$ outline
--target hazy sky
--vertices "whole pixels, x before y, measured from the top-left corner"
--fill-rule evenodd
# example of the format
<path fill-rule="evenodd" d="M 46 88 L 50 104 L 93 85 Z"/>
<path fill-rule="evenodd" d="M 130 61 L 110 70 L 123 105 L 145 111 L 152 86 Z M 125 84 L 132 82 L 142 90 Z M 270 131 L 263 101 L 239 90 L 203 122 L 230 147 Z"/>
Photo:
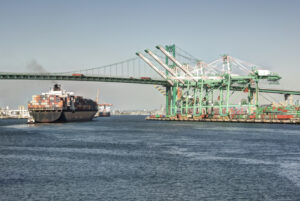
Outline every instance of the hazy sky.
<path fill-rule="evenodd" d="M 259 65 L 266 66 L 284 77 L 281 87 L 300 90 L 299 82 L 300 68 L 300 1 L 285 0 L 285 1 L 270 0 L 202 1 L 154 1 L 129 0 L 125 1 L 83 1 L 28 0 L 24 1 L 0 0 L 0 71 L 21 72 L 29 71 L 26 66 L 34 61 L 42 66 L 48 71 L 53 72 L 101 66 L 134 57 L 136 51 L 151 48 L 158 44 L 177 44 L 197 57 L 208 62 L 215 59 L 225 53 Z M 63 87 L 92 98 L 96 96 L 97 87 L 101 89 L 101 100 L 113 103 L 116 108 L 128 109 L 157 108 L 164 103 L 164 98 L 151 86 L 127 84 L 70 82 L 62 82 Z M 0 81 L 0 107 L 7 105 L 15 106 L 24 104 L 31 99 L 31 95 L 50 89 L 51 81 Z"/>

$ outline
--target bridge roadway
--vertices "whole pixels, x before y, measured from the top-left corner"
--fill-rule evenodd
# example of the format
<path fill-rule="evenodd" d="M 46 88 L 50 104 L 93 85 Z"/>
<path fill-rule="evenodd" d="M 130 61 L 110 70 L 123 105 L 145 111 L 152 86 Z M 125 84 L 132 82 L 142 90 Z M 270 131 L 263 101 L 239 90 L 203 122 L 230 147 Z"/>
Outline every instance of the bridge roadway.
<path fill-rule="evenodd" d="M 51 80 L 72 81 L 80 81 L 101 82 L 112 82 L 127 83 L 144 84 L 159 85 L 166 86 L 170 84 L 167 81 L 163 80 L 147 79 L 133 78 L 113 77 L 91 76 L 80 76 L 64 75 L 45 73 L 37 74 L 33 73 L 29 74 L 28 73 L 24 74 L 20 73 L 0 73 L 0 80 Z"/>
<path fill-rule="evenodd" d="M 81 76 L 63 75 L 52 73 L 38 73 L 40 74 L 34 73 L 1 73 L 0 71 L 0 80 L 50 80 L 73 81 L 79 81 L 102 82 L 113 82 L 124 83 L 145 84 L 156 85 L 169 86 L 169 83 L 165 80 L 146 79 L 134 78 L 111 77 L 93 76 Z M 259 89 L 259 92 L 263 93 L 284 94 L 296 95 L 300 95 L 300 91 L 285 90 L 277 89 Z M 239 87 L 234 87 L 230 90 L 241 91 L 245 88 Z M 255 90 L 254 88 L 251 90 Z"/>

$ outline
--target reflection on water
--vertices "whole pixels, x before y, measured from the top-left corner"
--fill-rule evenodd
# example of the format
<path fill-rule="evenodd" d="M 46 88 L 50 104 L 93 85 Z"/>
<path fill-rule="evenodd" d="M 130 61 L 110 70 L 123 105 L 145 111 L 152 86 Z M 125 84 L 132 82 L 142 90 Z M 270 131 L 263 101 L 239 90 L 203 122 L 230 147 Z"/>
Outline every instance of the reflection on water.
<path fill-rule="evenodd" d="M 27 125 L 25 120 L 0 120 L 0 200 L 300 200 L 300 136 L 299 125 L 250 124 L 185 122 L 145 121 L 144 117 L 134 116 L 118 116 L 120 117 L 102 118 L 89 122 Z"/>

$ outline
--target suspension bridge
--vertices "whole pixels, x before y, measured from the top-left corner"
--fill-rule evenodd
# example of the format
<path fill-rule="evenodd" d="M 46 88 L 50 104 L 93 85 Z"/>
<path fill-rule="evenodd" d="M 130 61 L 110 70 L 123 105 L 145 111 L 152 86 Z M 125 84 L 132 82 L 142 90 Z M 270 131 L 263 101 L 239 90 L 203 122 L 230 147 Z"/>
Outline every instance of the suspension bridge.
<path fill-rule="evenodd" d="M 146 84 L 168 86 L 168 82 L 164 79 L 162 79 L 156 71 L 151 68 L 138 57 L 133 58 L 129 59 L 119 62 L 97 67 L 85 69 L 80 69 L 72 71 L 62 72 L 32 72 L 20 73 L 4 72 L 0 72 L 0 80 L 47 80 L 70 81 L 80 81 L 103 82 L 116 82 L 125 83 Z M 176 58 L 183 62 L 188 63 L 196 63 L 197 59 L 190 55 L 185 51 L 178 47 L 176 47 Z M 161 59 L 165 59 L 163 55 L 160 55 L 158 51 L 154 50 L 158 55 Z"/>
<path fill-rule="evenodd" d="M 216 60 L 209 63 L 200 60 L 178 46 L 170 45 L 164 47 L 160 45 L 151 50 L 147 49 L 143 52 L 136 52 L 137 57 L 108 65 L 86 69 L 80 69 L 72 71 L 49 73 L 18 73 L 0 72 L 0 80 L 51 80 L 97 82 L 112 82 L 142 84 L 147 84 L 154 85 L 166 98 L 166 117 L 172 117 L 179 115 L 197 117 L 211 116 L 218 115 L 221 117 L 228 117 L 232 108 L 247 108 L 247 115 L 254 115 L 259 116 L 264 113 L 259 105 L 261 98 L 271 103 L 272 101 L 263 94 L 283 94 L 285 103 L 279 103 L 280 105 L 293 106 L 291 97 L 294 95 L 300 95 L 300 91 L 274 89 L 269 87 L 270 85 L 279 84 L 281 77 L 277 74 L 267 69 L 228 55 L 224 55 Z M 233 96 L 238 96 L 239 102 L 232 103 Z M 297 109 L 295 117 L 300 117 Z"/>

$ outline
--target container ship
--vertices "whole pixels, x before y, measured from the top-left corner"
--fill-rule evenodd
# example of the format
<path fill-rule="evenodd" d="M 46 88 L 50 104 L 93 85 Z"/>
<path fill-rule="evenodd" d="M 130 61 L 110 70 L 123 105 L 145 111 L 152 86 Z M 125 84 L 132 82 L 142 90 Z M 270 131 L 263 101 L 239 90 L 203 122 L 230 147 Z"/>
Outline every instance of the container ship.
<path fill-rule="evenodd" d="M 53 88 L 48 92 L 41 95 L 33 95 L 32 100 L 28 104 L 28 109 L 31 116 L 32 117 L 30 121 L 36 123 L 45 123 L 60 122 L 83 121 L 88 121 L 93 119 L 98 110 L 98 107 L 96 102 L 90 99 L 86 99 L 81 96 L 75 96 L 73 92 L 68 92 L 62 89 L 60 85 L 55 84 Z"/>

